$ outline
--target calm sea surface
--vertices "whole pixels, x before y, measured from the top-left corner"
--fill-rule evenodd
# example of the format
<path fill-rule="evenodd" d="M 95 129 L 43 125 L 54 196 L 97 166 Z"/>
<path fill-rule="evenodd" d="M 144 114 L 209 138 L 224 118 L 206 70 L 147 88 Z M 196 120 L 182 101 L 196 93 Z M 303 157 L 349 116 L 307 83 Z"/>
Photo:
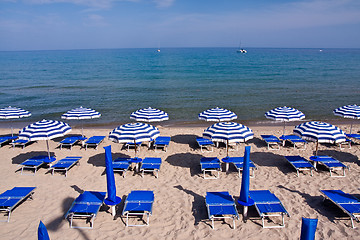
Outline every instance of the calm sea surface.
<path fill-rule="evenodd" d="M 89 50 L 0 52 L 0 108 L 11 106 L 21 107 L 32 112 L 33 116 L 26 121 L 32 122 L 43 119 L 59 120 L 64 112 L 79 106 L 90 107 L 102 113 L 102 117 L 91 122 L 103 125 L 128 122 L 130 113 L 140 108 L 151 107 L 160 108 L 169 114 L 171 121 L 188 122 L 197 121 L 198 113 L 216 106 L 230 109 L 238 115 L 238 121 L 267 121 L 263 115 L 266 111 L 279 106 L 289 106 L 297 108 L 305 113 L 307 119 L 324 120 L 338 118 L 332 114 L 332 109 L 349 104 L 360 104 L 360 49 L 286 49 L 250 48 L 247 54 L 238 54 L 234 48 L 167 48 L 158 53 L 155 49 L 125 49 Z"/>

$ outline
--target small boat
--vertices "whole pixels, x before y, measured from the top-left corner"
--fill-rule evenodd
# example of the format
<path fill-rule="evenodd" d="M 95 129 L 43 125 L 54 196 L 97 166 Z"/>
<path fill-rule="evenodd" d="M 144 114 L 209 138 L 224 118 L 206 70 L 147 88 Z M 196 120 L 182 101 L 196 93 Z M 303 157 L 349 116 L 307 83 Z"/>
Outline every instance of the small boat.
<path fill-rule="evenodd" d="M 248 52 L 244 49 L 238 49 L 237 52 L 240 53 L 246 53 Z"/>

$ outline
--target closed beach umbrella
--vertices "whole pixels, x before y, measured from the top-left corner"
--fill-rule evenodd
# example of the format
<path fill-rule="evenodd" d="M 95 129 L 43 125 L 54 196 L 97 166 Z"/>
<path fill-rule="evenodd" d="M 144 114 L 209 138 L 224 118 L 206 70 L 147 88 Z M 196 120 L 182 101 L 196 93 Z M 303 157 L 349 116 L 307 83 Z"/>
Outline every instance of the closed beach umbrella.
<path fill-rule="evenodd" d="M 358 119 L 360 119 L 360 106 L 354 105 L 347 105 L 338 108 L 334 110 L 333 111 L 334 114 L 338 116 L 341 116 L 345 118 Z M 350 133 L 351 135 L 352 129 L 352 123 L 351 121 Z"/>
<path fill-rule="evenodd" d="M 46 226 L 44 225 L 42 221 L 40 221 L 38 228 L 38 240 L 50 240 Z"/>
<path fill-rule="evenodd" d="M 106 169 L 107 189 L 107 197 L 104 201 L 106 205 L 111 206 L 112 206 L 112 215 L 115 216 L 115 206 L 121 202 L 121 198 L 117 196 L 116 195 L 116 190 L 114 174 L 113 169 L 112 160 L 111 145 L 104 147 L 105 151 L 105 161 Z"/>
<path fill-rule="evenodd" d="M 312 141 L 316 141 L 316 154 L 314 155 L 317 155 L 318 149 L 318 143 L 338 143 L 345 142 L 346 138 L 345 134 L 341 129 L 336 126 L 327 123 L 315 121 L 310 121 L 312 122 L 306 122 L 299 125 L 295 127 L 293 131 L 295 134 L 301 137 L 306 140 Z"/>
<path fill-rule="evenodd" d="M 206 129 L 203 134 L 204 137 L 216 142 L 222 142 L 226 143 L 227 153 L 228 156 L 228 147 L 229 143 L 245 142 L 250 139 L 252 139 L 254 135 L 252 130 L 246 126 L 243 125 L 238 123 L 232 122 L 220 122 L 214 124 Z"/>
<path fill-rule="evenodd" d="M 245 223 L 247 219 L 247 214 L 248 206 L 250 206 L 254 205 L 254 201 L 249 197 L 249 193 L 250 175 L 250 168 L 249 170 L 250 164 L 250 146 L 246 146 L 245 148 L 244 159 L 241 185 L 240 196 L 238 200 L 238 203 L 244 207 L 243 215 L 244 221 Z"/>
<path fill-rule="evenodd" d="M 315 234 L 317 226 L 318 220 L 319 219 L 302 218 L 302 224 L 301 231 L 300 240 L 314 240 L 315 238 Z"/>
<path fill-rule="evenodd" d="M 121 143 L 134 142 L 135 146 L 135 157 L 136 155 L 136 146 L 137 146 L 136 142 L 151 141 L 152 141 L 157 138 L 160 134 L 159 130 L 155 127 L 149 124 L 142 123 L 136 122 L 138 123 L 130 123 L 119 126 L 111 131 L 109 135 L 109 139 L 115 142 Z"/>
<path fill-rule="evenodd" d="M 70 126 L 66 123 L 60 121 L 50 120 L 42 120 L 35 123 L 33 123 L 27 126 L 20 131 L 19 135 L 19 139 L 30 140 L 28 141 L 46 140 L 49 159 L 50 159 L 50 155 L 49 146 L 48 140 L 59 137 L 63 136 L 69 132 L 71 131 L 71 130 Z"/>
<path fill-rule="evenodd" d="M 26 117 L 30 117 L 31 115 L 32 114 L 28 111 L 24 110 L 20 108 L 14 107 L 8 106 L 10 107 L 8 107 L 1 109 L 0 110 L 0 119 L 17 119 Z M 13 137 L 13 128 L 11 125 L 11 133 Z"/>
<path fill-rule="evenodd" d="M 94 110 L 89 108 L 85 108 L 81 106 L 78 108 L 76 108 L 69 111 L 65 113 L 61 116 L 62 119 L 71 120 L 75 119 L 76 120 L 92 119 L 96 118 L 100 118 L 101 114 L 98 112 Z M 82 126 L 82 137 L 83 135 L 83 124 Z"/>
<path fill-rule="evenodd" d="M 305 118 L 305 115 L 300 111 L 294 108 L 285 106 L 283 107 L 278 107 L 269 111 L 265 113 L 265 117 L 272 120 L 284 122 L 283 136 L 284 134 L 285 136 L 285 128 L 286 122 L 295 121 L 301 120 Z"/>
<path fill-rule="evenodd" d="M 148 108 L 140 109 L 132 113 L 131 112 L 130 119 L 133 119 L 137 121 L 150 122 L 158 122 L 168 120 L 169 118 L 168 114 L 161 110 L 149 107 Z"/>
<path fill-rule="evenodd" d="M 237 119 L 237 115 L 233 112 L 229 110 L 217 107 L 215 108 L 209 109 L 203 112 L 198 115 L 199 120 L 212 121 L 220 122 L 223 121 L 231 121 L 235 119 Z"/>

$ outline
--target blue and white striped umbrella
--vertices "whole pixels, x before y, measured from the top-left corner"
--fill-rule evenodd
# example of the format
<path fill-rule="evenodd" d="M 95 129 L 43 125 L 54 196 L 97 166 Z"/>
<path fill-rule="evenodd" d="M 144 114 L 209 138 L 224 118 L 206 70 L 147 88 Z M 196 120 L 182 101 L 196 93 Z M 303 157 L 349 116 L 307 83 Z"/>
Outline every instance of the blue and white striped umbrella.
<path fill-rule="evenodd" d="M 345 118 L 358 119 L 360 119 L 360 106 L 353 104 L 355 105 L 348 105 L 340 107 L 334 110 L 333 111 L 334 114 L 338 116 L 341 116 Z M 350 133 L 351 135 L 352 129 L 352 123 L 351 121 Z"/>
<path fill-rule="evenodd" d="M 152 122 L 158 122 L 166 120 L 170 119 L 169 118 L 168 114 L 161 110 L 149 107 L 148 108 L 140 109 L 132 113 L 131 112 L 130 119 L 133 119 L 137 121 Z"/>
<path fill-rule="evenodd" d="M 8 106 L 10 107 L 8 107 L 1 109 L 0 110 L 0 119 L 17 119 L 25 117 L 30 117 L 31 115 L 32 114 L 28 111 L 24 110 L 20 108 L 14 107 Z M 13 137 L 13 128 L 11 125 L 11 131 Z"/>
<path fill-rule="evenodd" d="M 252 130 L 249 128 L 241 124 L 233 122 L 221 122 L 219 123 L 213 124 L 213 125 L 209 127 L 204 131 L 203 136 L 210 139 L 215 142 L 226 142 L 227 154 L 228 156 L 228 147 L 229 143 L 245 142 L 248 140 L 252 139 L 254 135 Z"/>
<path fill-rule="evenodd" d="M 231 121 L 235 119 L 237 119 L 237 115 L 233 112 L 229 110 L 217 107 L 215 108 L 209 109 L 203 112 L 198 115 L 199 120 L 211 121 L 215 121 L 219 122 L 224 121 Z"/>
<path fill-rule="evenodd" d="M 316 149 L 316 154 L 317 156 L 318 145 L 319 141 L 321 143 L 338 143 L 345 142 L 346 138 L 345 134 L 341 129 L 336 126 L 327 123 L 315 121 L 310 121 L 312 122 L 306 122 L 299 125 L 295 127 L 293 131 L 295 134 L 301 137 L 306 140 L 312 141 L 316 141 L 317 142 Z"/>
<path fill-rule="evenodd" d="M 75 119 L 76 120 L 92 119 L 96 118 L 100 118 L 101 114 L 98 112 L 94 110 L 89 108 L 85 108 L 81 106 L 79 108 L 75 108 L 65 113 L 61 116 L 62 119 L 71 120 Z M 82 137 L 83 135 L 83 122 L 82 124 Z"/>
<path fill-rule="evenodd" d="M 30 140 L 28 141 L 46 140 L 47 144 L 47 148 L 49 157 L 50 159 L 49 145 L 48 140 L 59 137 L 63 136 L 69 132 L 71 131 L 71 127 L 66 123 L 60 121 L 50 120 L 42 120 L 37 122 L 36 122 L 29 125 L 22 129 L 19 134 L 19 139 Z"/>
<path fill-rule="evenodd" d="M 265 117 L 272 120 L 284 122 L 283 135 L 285 135 L 285 130 L 286 122 L 295 121 L 301 120 L 305 118 L 305 115 L 300 111 L 294 108 L 285 106 L 283 107 L 278 107 L 269 111 L 265 113 Z"/>

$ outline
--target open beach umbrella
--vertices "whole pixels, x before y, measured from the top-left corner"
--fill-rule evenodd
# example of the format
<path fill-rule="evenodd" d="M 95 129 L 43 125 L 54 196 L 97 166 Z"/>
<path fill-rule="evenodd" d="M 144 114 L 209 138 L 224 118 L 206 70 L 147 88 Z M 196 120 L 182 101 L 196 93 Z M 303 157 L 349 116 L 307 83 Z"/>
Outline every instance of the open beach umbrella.
<path fill-rule="evenodd" d="M 278 107 L 269 111 L 265 113 L 265 117 L 272 120 L 284 122 L 283 135 L 285 135 L 285 130 L 286 122 L 295 121 L 301 120 L 305 118 L 305 115 L 300 111 L 294 108 L 285 106 L 283 107 Z"/>
<path fill-rule="evenodd" d="M 38 228 L 38 240 L 50 240 L 46 226 L 44 225 L 42 221 L 40 221 Z"/>
<path fill-rule="evenodd" d="M 233 112 L 229 110 L 217 107 L 215 108 L 209 109 L 205 111 L 200 113 L 198 116 L 199 120 L 212 121 L 220 122 L 223 121 L 231 121 L 235 119 L 237 119 L 237 115 Z"/>
<path fill-rule="evenodd" d="M 140 109 L 132 113 L 131 112 L 130 119 L 133 119 L 137 121 L 150 122 L 158 122 L 168 120 L 169 118 L 168 114 L 161 110 L 149 107 L 148 108 Z"/>
<path fill-rule="evenodd" d="M 24 110 L 20 108 L 14 107 L 9 106 L 9 107 L 4 108 L 0 109 L 0 119 L 17 119 L 25 117 L 30 117 L 31 115 L 32 114 L 28 111 Z M 13 137 L 13 128 L 11 125 L 11 133 Z"/>
<path fill-rule="evenodd" d="M 116 210 L 115 211 L 115 206 L 121 202 L 121 198 L 117 196 L 116 195 L 116 190 L 114 174 L 113 169 L 112 160 L 111 145 L 104 147 L 105 151 L 105 161 L 106 169 L 107 189 L 107 197 L 104 201 L 105 204 L 112 207 L 112 215 L 115 216 Z"/>
<path fill-rule="evenodd" d="M 301 231 L 300 240 L 314 240 L 315 238 L 315 234 L 317 226 L 318 220 L 319 219 L 302 218 L 302 224 Z"/>
<path fill-rule="evenodd" d="M 228 157 L 228 147 L 229 143 L 245 142 L 250 139 L 252 139 L 254 135 L 252 130 L 249 128 L 241 124 L 233 122 L 220 122 L 214 124 L 206 129 L 203 134 L 204 137 L 216 142 L 222 142 L 226 143 L 226 147 L 227 155 Z"/>
<path fill-rule="evenodd" d="M 316 141 L 316 154 L 315 154 L 317 157 L 318 147 L 318 143 L 338 143 L 345 142 L 346 138 L 345 134 L 341 129 L 336 126 L 327 123 L 315 121 L 310 121 L 312 122 L 306 122 L 299 125 L 295 127 L 296 128 L 292 131 L 296 134 L 306 140 L 312 141 Z"/>
<path fill-rule="evenodd" d="M 81 106 L 78 108 L 77 108 L 70 110 L 62 115 L 61 117 L 62 119 L 71 120 L 75 119 L 76 120 L 92 119 L 96 118 L 100 118 L 101 114 L 98 112 L 94 110 L 89 108 L 85 108 Z M 82 124 L 82 137 L 83 135 L 83 122 Z"/>
<path fill-rule="evenodd" d="M 249 193 L 250 175 L 250 146 L 246 146 L 245 148 L 244 159 L 241 185 L 240 196 L 238 200 L 238 203 L 244 207 L 243 214 L 244 222 L 248 221 L 247 220 L 247 214 L 248 206 L 250 206 L 254 205 L 254 201 L 249 197 Z"/>
<path fill-rule="evenodd" d="M 69 132 L 71 131 L 71 127 L 66 123 L 60 121 L 50 120 L 42 120 L 37 122 L 36 122 L 29 125 L 22 129 L 19 134 L 19 139 L 30 140 L 28 141 L 46 140 L 47 146 L 48 156 L 50 160 L 50 153 L 48 140 L 59 137 L 63 136 Z"/>
<path fill-rule="evenodd" d="M 155 127 L 149 124 L 136 122 L 138 123 L 130 123 L 119 126 L 111 131 L 109 135 L 109 139 L 115 142 L 122 143 L 134 142 L 135 146 L 135 158 L 136 156 L 136 150 L 137 152 L 136 146 L 137 146 L 136 142 L 151 141 L 152 141 L 157 138 L 160 134 L 159 130 Z"/>
<path fill-rule="evenodd" d="M 360 106 L 354 105 L 347 105 L 338 108 L 334 110 L 333 111 L 334 114 L 338 116 L 341 116 L 345 118 L 358 119 L 360 119 Z M 350 133 L 351 135 L 352 129 L 353 121 L 352 123 L 351 121 Z"/>

